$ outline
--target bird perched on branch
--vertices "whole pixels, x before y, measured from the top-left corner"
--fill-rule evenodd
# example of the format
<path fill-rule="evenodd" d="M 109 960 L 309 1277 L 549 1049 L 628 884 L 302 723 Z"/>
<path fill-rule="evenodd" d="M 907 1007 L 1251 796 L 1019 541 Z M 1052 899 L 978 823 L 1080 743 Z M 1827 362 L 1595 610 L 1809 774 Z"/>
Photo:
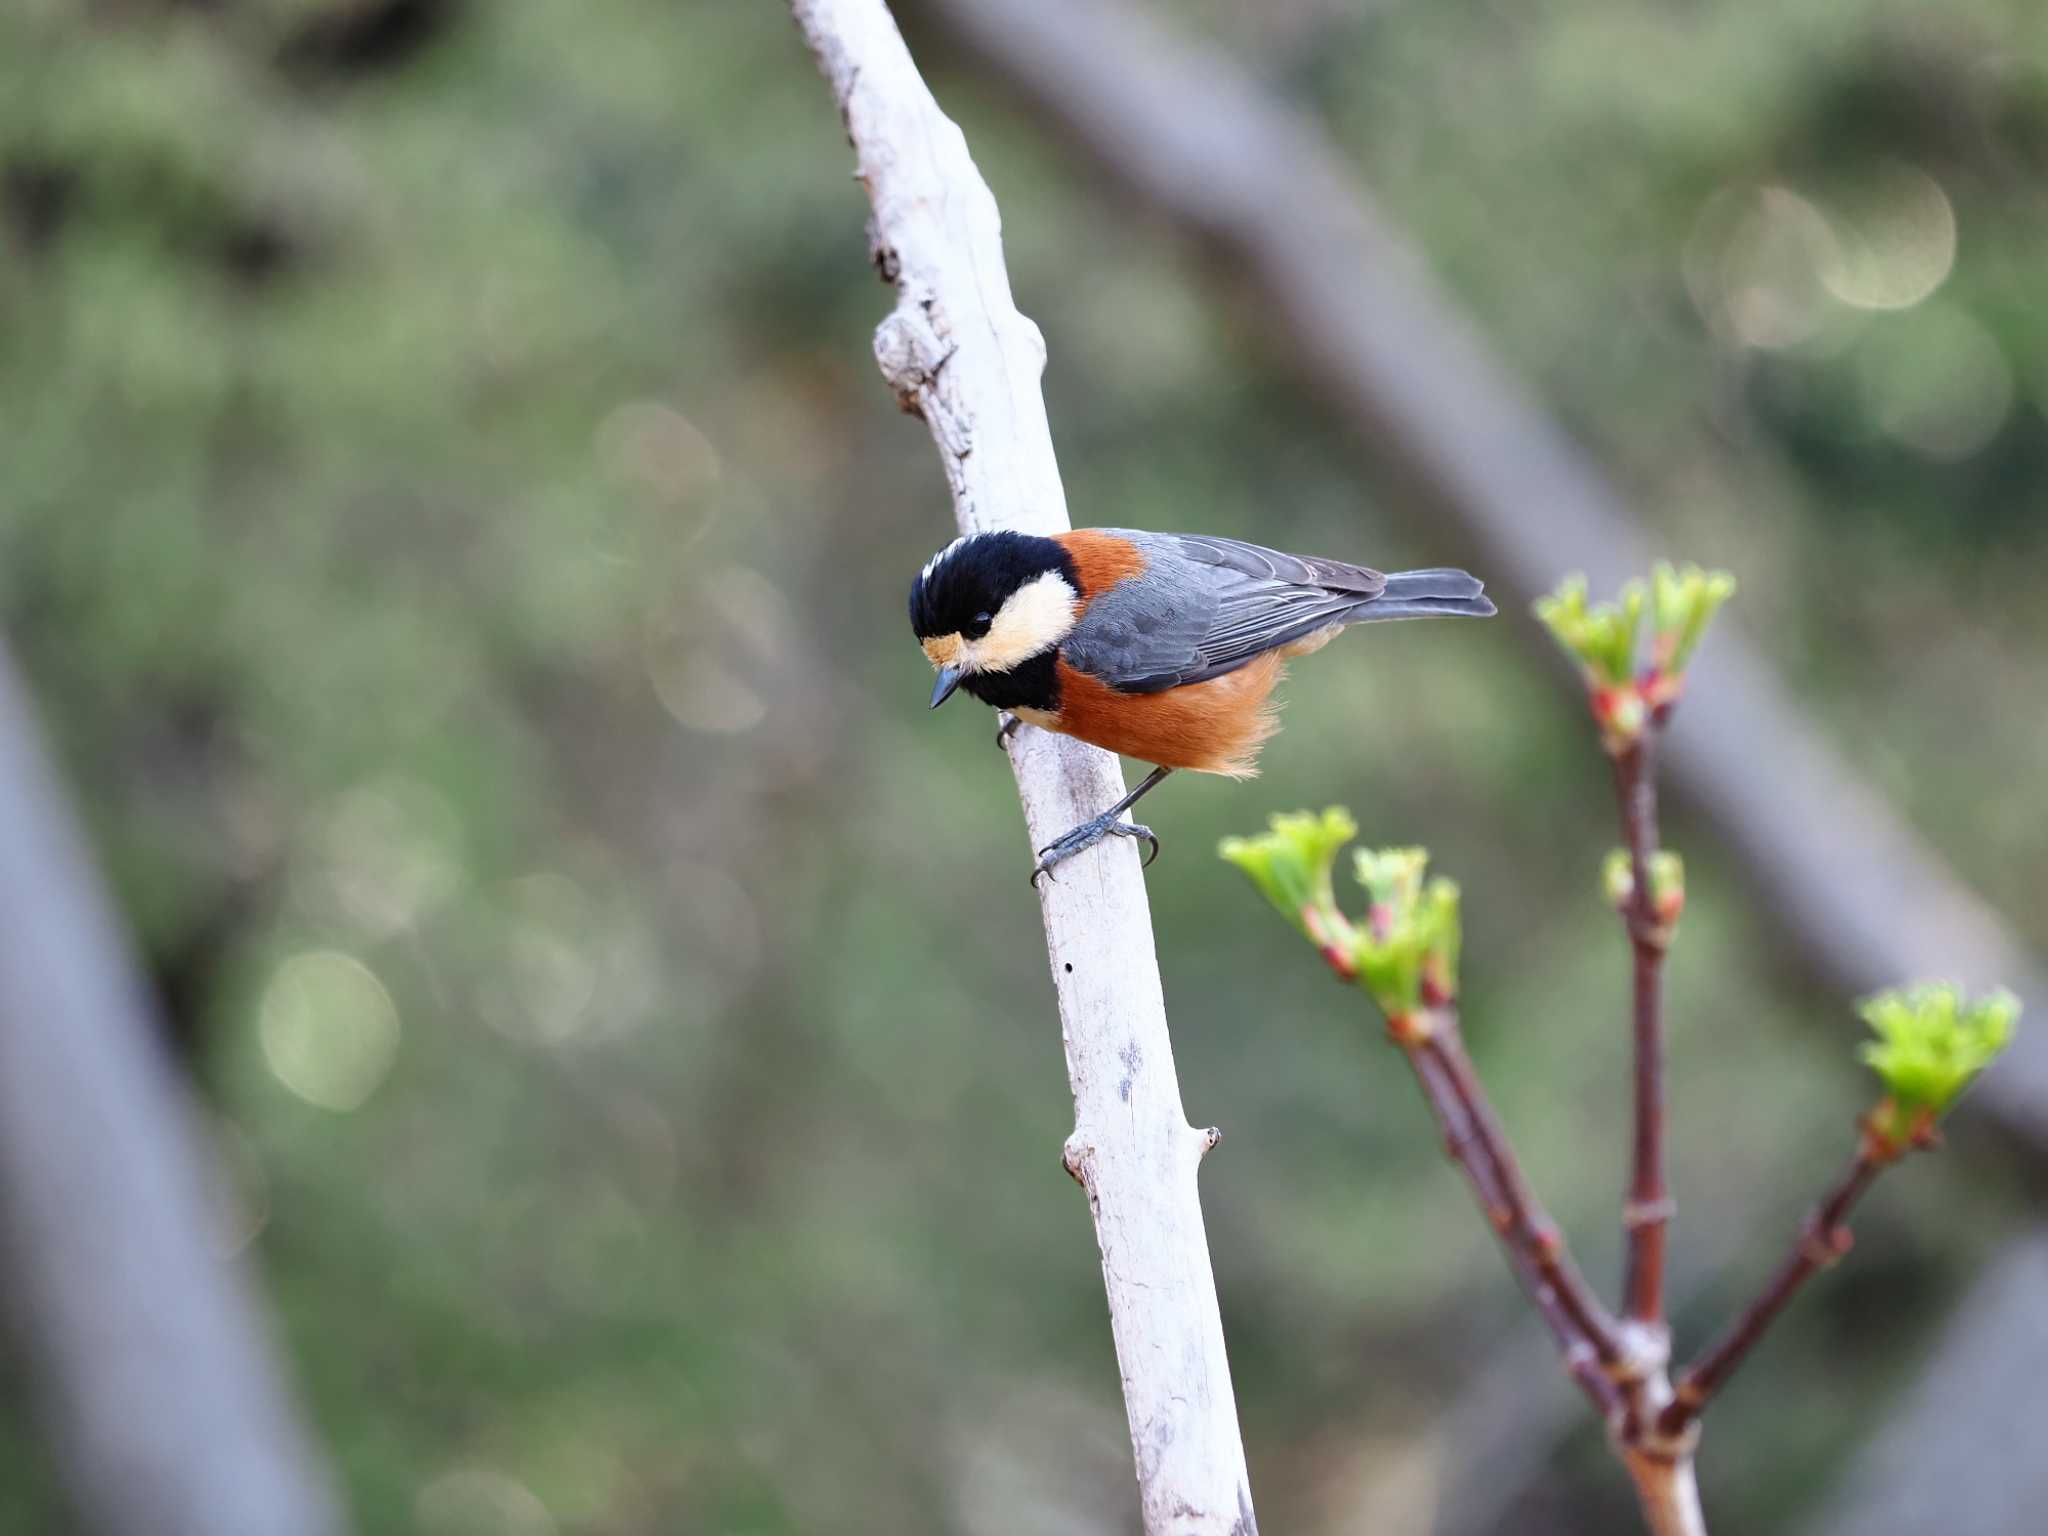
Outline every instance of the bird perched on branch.
<path fill-rule="evenodd" d="M 1003 530 L 958 538 L 926 563 L 910 590 L 909 610 L 914 631 L 938 676 L 930 701 L 934 710 L 960 688 L 1013 717 L 999 737 L 1024 722 L 1154 764 L 1154 771 L 1117 804 L 1041 849 L 1032 879 L 1110 835 L 1144 839 L 1155 857 L 1160 843 L 1148 827 L 1121 822 L 1120 816 L 1176 768 L 1248 778 L 1262 744 L 1279 728 L 1270 697 L 1288 658 L 1312 653 L 1352 623 L 1443 615 L 1488 616 L 1496 611 L 1478 580 L 1458 569 L 1427 569 L 1389 575 L 1358 565 L 1288 554 L 1225 538 L 1092 528 L 1046 537 Z"/>

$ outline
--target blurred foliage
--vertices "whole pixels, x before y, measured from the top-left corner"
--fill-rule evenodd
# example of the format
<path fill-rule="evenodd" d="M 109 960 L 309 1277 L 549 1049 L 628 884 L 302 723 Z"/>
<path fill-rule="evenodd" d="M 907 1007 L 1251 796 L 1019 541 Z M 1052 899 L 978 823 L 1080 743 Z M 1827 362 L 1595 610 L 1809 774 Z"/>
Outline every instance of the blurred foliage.
<path fill-rule="evenodd" d="M 1128 1452 L 1087 1213 L 1056 1165 L 1070 1113 L 1009 780 L 980 720 L 929 717 L 901 594 L 950 521 L 929 446 L 872 377 L 867 338 L 881 312 L 840 127 L 779 6 L 397 0 L 15 0 L 0 15 L 0 605 L 219 1128 L 224 1246 L 251 1254 L 366 1532 L 1044 1532 L 1130 1523 Z M 1736 572 L 1752 631 L 1899 803 L 2041 942 L 2048 828 L 2038 803 L 2048 618 L 2038 601 L 2048 399 L 2048 40 L 2029 0 L 1672 7 L 1290 2 L 1187 13 L 1326 122 L 1526 378 L 1634 492 L 1658 542 Z M 1178 782 L 1156 806 L 1172 875 L 1152 884 L 1185 1097 L 1229 1133 L 1204 1192 L 1263 1514 L 1277 1531 L 1418 1530 L 1451 1467 L 1436 1417 L 1528 1323 L 1377 1042 L 1327 1028 L 1327 981 L 1285 965 L 1204 848 L 1271 805 L 1350 799 L 1372 842 L 1424 841 L 1466 882 L 1464 1009 L 1474 1048 L 1538 1183 L 1596 1275 L 1614 1262 L 1626 962 L 1587 878 L 1612 835 L 1605 773 L 1530 621 L 1513 613 L 1488 626 L 1392 625 L 1303 663 L 1261 787 Z M 1291 381 L 1250 304 L 929 40 L 905 18 L 1002 202 L 1016 290 L 1050 340 L 1049 404 L 1077 519 L 1228 533 L 1395 567 L 1463 554 L 1372 485 L 1338 423 Z M 1836 1008 L 1788 976 L 1712 841 L 1679 813 L 1666 835 L 1689 859 L 1688 941 L 1671 969 L 1681 1336 L 1694 1336 L 1774 1253 L 1856 1109 Z M 1919 1319 L 2006 1217 L 1999 1188 L 1948 1158 L 1873 1204 L 1858 1252 L 1729 1395 L 1702 1472 L 1731 1529 L 1789 1531 L 1906 1366 L 1845 1346 L 1872 1317 Z M 1626 1508 L 1586 1432 L 1506 1528 L 1613 1528 Z M 0 1530 L 63 1529 L 34 1437 L 0 1450 Z"/>

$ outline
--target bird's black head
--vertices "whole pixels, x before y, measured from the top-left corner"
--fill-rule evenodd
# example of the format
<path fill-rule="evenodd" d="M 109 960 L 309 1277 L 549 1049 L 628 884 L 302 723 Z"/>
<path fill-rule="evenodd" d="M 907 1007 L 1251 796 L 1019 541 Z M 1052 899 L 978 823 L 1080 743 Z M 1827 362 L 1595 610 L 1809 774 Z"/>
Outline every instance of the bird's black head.
<path fill-rule="evenodd" d="M 1072 559 L 1057 540 L 1002 530 L 963 537 L 935 555 L 923 568 L 910 591 L 909 610 L 913 631 L 940 676 L 932 698 L 934 708 L 964 681 L 974 677 L 1009 673 L 1036 660 L 1046 660 L 1074 625 L 1079 599 L 1078 577 Z"/>

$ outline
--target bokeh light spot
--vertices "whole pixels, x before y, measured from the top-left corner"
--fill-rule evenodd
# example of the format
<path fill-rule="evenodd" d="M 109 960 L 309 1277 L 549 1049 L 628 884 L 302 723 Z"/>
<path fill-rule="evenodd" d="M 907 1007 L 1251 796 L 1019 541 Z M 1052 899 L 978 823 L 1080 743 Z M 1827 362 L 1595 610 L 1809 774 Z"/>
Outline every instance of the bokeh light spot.
<path fill-rule="evenodd" d="M 1973 317 L 1949 305 L 1933 305 L 1893 320 L 1867 338 L 1857 354 L 1857 378 L 1868 412 L 1883 432 L 1913 452 L 1935 461 L 1950 462 L 1967 458 L 1985 446 L 2004 423 L 2015 395 L 2012 371 L 1996 340 Z"/>
<path fill-rule="evenodd" d="M 470 1467 L 447 1472 L 421 1488 L 413 1503 L 418 1536 L 554 1536 L 558 1528 L 547 1507 L 523 1482 L 489 1469 Z"/>
<path fill-rule="evenodd" d="M 765 576 L 749 567 L 733 564 L 716 568 L 703 585 L 707 600 L 722 628 L 742 638 L 753 653 L 771 659 L 782 651 L 791 626 L 789 606 L 779 588 Z"/>
<path fill-rule="evenodd" d="M 715 485 L 721 474 L 721 458 L 706 436 L 686 417 L 671 406 L 657 400 L 633 400 L 611 410 L 596 430 L 596 450 L 606 469 L 618 479 L 641 486 L 666 500 L 679 501 L 697 490 Z"/>
<path fill-rule="evenodd" d="M 461 881 L 455 815 L 445 798 L 421 783 L 396 778 L 376 780 L 350 788 L 326 815 L 319 836 L 319 891 L 335 914 L 371 938 L 383 939 L 409 929 L 450 895 Z"/>
<path fill-rule="evenodd" d="M 1816 206 L 1781 185 L 1725 189 L 1707 202 L 1688 241 L 1683 259 L 1686 281 L 1696 306 L 1711 325 L 1746 347 L 1771 350 L 1789 348 L 1814 336 L 1826 320 L 1830 298 L 1819 274 L 1836 258 L 1834 233 Z"/>
<path fill-rule="evenodd" d="M 1856 308 L 1884 311 L 1911 308 L 1931 296 L 1949 276 L 1956 256 L 1957 228 L 1952 204 L 1940 184 L 1918 168 L 1895 161 L 1882 163 L 1843 192 L 1828 196 L 1827 206 L 1834 237 L 1819 269 L 1822 281 L 1833 296 Z"/>
<path fill-rule="evenodd" d="M 382 983 L 359 959 L 337 951 L 316 951 L 293 956 L 280 966 L 262 996 L 258 1030 L 264 1056 L 273 1074 L 290 1091 L 312 1105 L 339 1112 L 350 1112 L 361 1106 L 384 1080 L 395 1060 L 401 1032 L 397 1010 Z"/>
<path fill-rule="evenodd" d="M 729 564 L 708 570 L 684 592 L 665 594 L 648 608 L 642 635 L 642 665 L 652 689 L 669 714 L 686 727 L 711 734 L 736 734 L 752 729 L 765 718 L 769 703 L 754 679 L 773 664 L 787 644 L 791 629 L 789 603 L 771 580 L 748 566 Z"/>
<path fill-rule="evenodd" d="M 766 717 L 767 705 L 762 695 L 725 662 L 699 648 L 689 648 L 669 625 L 653 626 L 644 655 L 645 672 L 660 702 L 673 718 L 688 728 L 713 734 L 738 734 L 752 729 Z"/>
<path fill-rule="evenodd" d="M 475 1003 L 486 1024 L 515 1039 L 540 1044 L 560 1044 L 581 1036 L 590 1028 L 589 1016 L 598 985 L 600 938 L 596 916 L 586 895 L 576 883 L 557 873 L 540 873 L 511 882 L 489 916 L 489 941 L 476 982 Z"/>

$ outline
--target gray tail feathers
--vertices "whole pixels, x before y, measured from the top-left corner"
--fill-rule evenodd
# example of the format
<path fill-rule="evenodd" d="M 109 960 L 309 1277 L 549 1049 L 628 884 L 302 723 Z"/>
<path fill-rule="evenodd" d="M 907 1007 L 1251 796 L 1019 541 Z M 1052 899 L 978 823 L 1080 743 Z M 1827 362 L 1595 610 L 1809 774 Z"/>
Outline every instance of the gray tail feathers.
<path fill-rule="evenodd" d="M 1484 595 L 1482 582 L 1464 571 L 1451 568 L 1435 568 L 1388 574 L 1382 594 L 1352 611 L 1350 622 L 1362 622 L 1444 615 L 1486 617 L 1497 612 L 1494 603 Z"/>

